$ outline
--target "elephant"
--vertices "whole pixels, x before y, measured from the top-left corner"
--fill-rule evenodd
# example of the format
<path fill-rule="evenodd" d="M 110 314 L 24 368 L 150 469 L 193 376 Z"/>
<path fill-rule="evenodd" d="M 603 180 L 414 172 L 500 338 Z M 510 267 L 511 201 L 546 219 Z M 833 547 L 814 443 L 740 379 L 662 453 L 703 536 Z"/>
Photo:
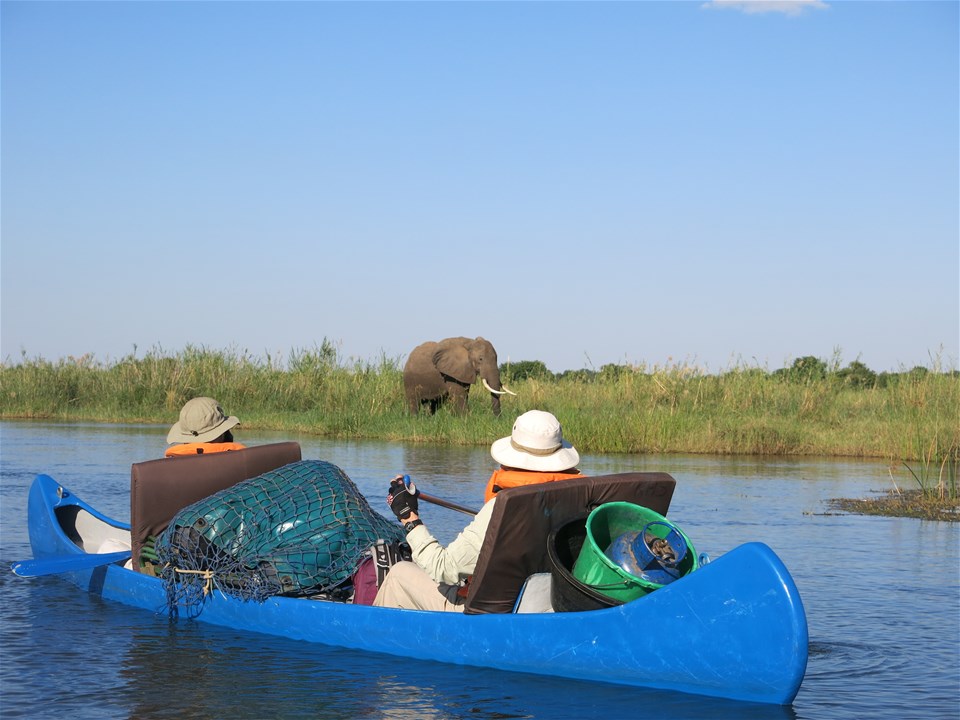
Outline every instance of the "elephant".
<path fill-rule="evenodd" d="M 500 416 L 500 395 L 505 394 L 516 395 L 501 384 L 496 351 L 490 342 L 481 337 L 471 339 L 464 337 L 454 337 L 435 342 L 426 342 L 416 347 L 410 354 L 404 366 L 403 375 L 406 400 L 410 413 L 416 415 L 422 406 L 427 404 L 432 415 L 445 400 L 449 399 L 455 413 L 463 413 L 466 409 L 470 386 L 479 378 L 492 397 L 492 408 L 494 415 Z"/>

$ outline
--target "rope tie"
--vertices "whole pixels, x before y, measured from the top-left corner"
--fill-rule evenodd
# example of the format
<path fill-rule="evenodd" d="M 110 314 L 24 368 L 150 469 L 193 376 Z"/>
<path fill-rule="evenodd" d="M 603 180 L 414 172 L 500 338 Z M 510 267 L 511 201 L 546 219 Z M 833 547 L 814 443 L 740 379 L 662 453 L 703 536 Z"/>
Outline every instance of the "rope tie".
<path fill-rule="evenodd" d="M 205 597 L 213 592 L 213 584 L 214 572 L 208 569 L 204 570 L 194 570 L 177 568 L 173 568 L 176 573 L 198 575 L 204 580 L 203 593 Z"/>

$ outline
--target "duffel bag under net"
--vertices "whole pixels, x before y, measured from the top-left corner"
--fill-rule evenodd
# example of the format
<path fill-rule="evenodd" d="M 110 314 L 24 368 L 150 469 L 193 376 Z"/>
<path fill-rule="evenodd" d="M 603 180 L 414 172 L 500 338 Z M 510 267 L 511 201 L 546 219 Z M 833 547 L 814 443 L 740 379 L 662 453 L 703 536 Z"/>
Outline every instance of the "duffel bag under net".
<path fill-rule="evenodd" d="M 376 540 L 403 541 L 402 528 L 373 510 L 358 488 L 339 467 L 325 461 L 308 460 L 293 463 L 225 489 L 180 511 L 158 539 L 156 547 L 171 610 L 178 606 L 198 605 L 213 588 L 240 599 L 261 601 L 273 595 L 318 595 L 335 589 L 350 577 Z"/>

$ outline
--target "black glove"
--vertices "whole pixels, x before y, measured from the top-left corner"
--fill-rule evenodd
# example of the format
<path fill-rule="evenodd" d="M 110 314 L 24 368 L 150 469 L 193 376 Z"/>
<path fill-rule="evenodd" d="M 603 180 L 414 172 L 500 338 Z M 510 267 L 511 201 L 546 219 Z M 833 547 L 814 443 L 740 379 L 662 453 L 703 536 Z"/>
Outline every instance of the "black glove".
<path fill-rule="evenodd" d="M 406 476 L 402 477 L 398 477 L 391 481 L 387 498 L 387 502 L 399 520 L 404 521 L 408 519 L 412 512 L 419 514 L 418 509 L 418 501 L 417 497 L 418 491 L 414 483 L 405 484 L 405 480 Z"/>

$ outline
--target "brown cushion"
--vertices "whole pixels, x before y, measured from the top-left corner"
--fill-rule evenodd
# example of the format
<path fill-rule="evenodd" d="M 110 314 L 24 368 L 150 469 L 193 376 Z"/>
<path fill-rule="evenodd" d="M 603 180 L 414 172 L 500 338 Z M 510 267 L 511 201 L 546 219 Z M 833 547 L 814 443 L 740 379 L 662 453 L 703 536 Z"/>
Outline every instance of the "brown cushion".
<path fill-rule="evenodd" d="M 297 442 L 283 442 L 246 448 L 241 450 L 191 456 L 165 458 L 133 464 L 131 471 L 131 543 L 135 569 L 140 569 L 138 560 L 144 541 L 151 535 L 159 535 L 180 510 L 206 497 L 242 481 L 294 462 L 301 461 L 301 448 Z"/>
<path fill-rule="evenodd" d="M 531 574 L 548 571 L 547 540 L 551 532 L 573 520 L 584 516 L 601 504 L 617 501 L 632 502 L 666 515 L 677 482 L 668 473 L 642 472 L 590 477 L 507 489 L 499 493 L 480 553 L 465 606 L 465 612 L 474 614 L 511 612 L 525 580 Z"/>

